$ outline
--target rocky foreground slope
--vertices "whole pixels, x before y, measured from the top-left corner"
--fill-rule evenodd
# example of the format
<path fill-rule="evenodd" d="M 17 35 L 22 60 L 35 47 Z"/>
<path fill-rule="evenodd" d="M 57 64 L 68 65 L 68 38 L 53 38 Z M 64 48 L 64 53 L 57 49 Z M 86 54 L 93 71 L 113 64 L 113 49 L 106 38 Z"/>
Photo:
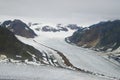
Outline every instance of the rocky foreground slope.
<path fill-rule="evenodd" d="M 4 57 L 2 58 L 6 58 L 10 60 L 12 59 L 22 61 L 20 62 L 24 62 L 26 60 L 30 61 L 34 61 L 34 59 L 40 62 L 42 62 L 42 53 L 31 46 L 24 44 L 17 39 L 12 32 L 7 29 L 8 28 L 0 27 L 0 55 L 1 59 L 4 54 Z"/>

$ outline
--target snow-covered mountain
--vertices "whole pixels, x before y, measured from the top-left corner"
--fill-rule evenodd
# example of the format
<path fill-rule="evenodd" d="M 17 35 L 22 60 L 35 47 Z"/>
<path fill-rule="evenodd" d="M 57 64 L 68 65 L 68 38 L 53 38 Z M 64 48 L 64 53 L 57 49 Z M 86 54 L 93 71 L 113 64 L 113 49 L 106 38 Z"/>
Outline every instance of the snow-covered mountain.
<path fill-rule="evenodd" d="M 47 32 L 61 32 L 62 31 L 66 32 L 70 30 L 77 30 L 81 28 L 83 28 L 77 25 L 78 24 L 73 24 L 63 25 L 61 24 L 51 25 L 39 23 L 28 23 L 28 25 L 32 28 L 33 28 L 38 31 Z"/>
<path fill-rule="evenodd" d="M 0 68 L 3 70 L 0 72 L 4 74 L 0 74 L 1 77 L 0 78 L 7 79 L 11 78 L 13 79 L 30 79 L 28 78 L 39 80 L 39 79 L 48 80 L 46 79 L 55 80 L 60 80 L 58 79 L 67 80 L 74 80 L 72 79 L 79 80 L 119 80 L 120 78 L 120 65 L 114 62 L 115 61 L 110 61 L 104 53 L 98 52 L 92 50 L 79 47 L 66 43 L 65 38 L 72 35 L 77 29 L 72 29 L 75 27 L 67 27 L 63 26 L 69 31 L 62 31 L 62 30 L 54 32 L 53 29 L 60 30 L 62 25 L 59 25 L 60 27 L 53 26 L 49 28 L 51 29 L 52 27 L 52 31 L 45 31 L 41 29 L 47 26 L 43 26 L 43 24 L 34 23 L 29 23 L 28 27 L 29 26 L 37 35 L 37 36 L 33 38 L 28 38 L 18 35 L 16 35 L 17 39 L 18 39 L 25 44 L 32 46 L 38 50 L 42 53 L 43 62 L 44 62 L 44 66 L 38 65 L 40 66 L 32 66 L 24 65 L 24 63 L 19 63 L 19 65 L 10 63 L 9 64 L 1 63 Z M 12 69 L 14 73 L 10 74 L 6 71 L 10 71 L 10 73 Z M 46 76 L 44 75 L 48 73 L 50 73 L 50 76 Z M 19 76 L 20 71 L 21 72 L 24 74 Z M 49 65 L 53 65 L 51 66 L 46 66 L 45 64 Z M 19 68 L 22 67 L 22 70 Z M 47 29 L 49 29 L 48 26 Z M 28 69 L 27 70 L 27 71 L 24 70 Z M 16 70 L 19 69 L 21 70 Z M 9 66 L 11 67 L 8 67 Z M 36 73 L 33 73 L 34 72 Z M 31 76 L 32 75 L 34 76 Z M 22 75 L 22 78 L 21 77 Z"/>

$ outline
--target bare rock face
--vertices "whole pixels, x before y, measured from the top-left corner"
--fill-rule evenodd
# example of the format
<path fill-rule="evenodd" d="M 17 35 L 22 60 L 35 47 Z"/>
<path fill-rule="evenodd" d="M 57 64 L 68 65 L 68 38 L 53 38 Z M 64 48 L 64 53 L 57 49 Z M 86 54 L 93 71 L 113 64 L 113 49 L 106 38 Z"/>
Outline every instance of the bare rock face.
<path fill-rule="evenodd" d="M 33 61 L 33 56 L 31 55 L 35 55 L 35 59 L 40 62 L 41 62 L 42 58 L 42 53 L 37 50 L 33 47 L 25 44 L 21 42 L 15 37 L 13 33 L 6 28 L 4 27 L 0 27 L 0 57 L 4 58 L 8 57 L 6 58 L 11 59 L 25 61 L 26 59 L 30 61 Z"/>
<path fill-rule="evenodd" d="M 80 29 L 74 33 L 70 38 L 69 36 L 69 40 L 73 43 L 77 44 L 77 45 L 86 47 L 90 48 L 92 47 L 100 50 L 105 51 L 109 49 L 111 49 L 111 51 L 115 50 L 116 49 L 120 46 L 120 35 L 119 37 L 120 31 L 120 20 L 117 20 L 113 21 L 101 22 L 97 24 L 95 24 L 87 28 L 81 29 Z"/>
<path fill-rule="evenodd" d="M 1 26 L 6 27 L 7 28 L 15 34 L 18 35 L 29 38 L 35 38 L 33 37 L 37 36 L 32 29 L 29 28 L 25 23 L 20 20 L 15 19 L 14 21 L 9 20 L 2 23 Z"/>

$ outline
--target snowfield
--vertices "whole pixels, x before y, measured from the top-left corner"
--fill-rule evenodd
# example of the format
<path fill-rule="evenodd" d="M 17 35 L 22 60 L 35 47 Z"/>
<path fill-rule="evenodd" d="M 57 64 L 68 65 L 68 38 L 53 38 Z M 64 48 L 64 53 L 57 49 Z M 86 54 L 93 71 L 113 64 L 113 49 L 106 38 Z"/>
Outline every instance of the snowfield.
<path fill-rule="evenodd" d="M 0 80 L 112 80 L 112 79 L 101 77 L 90 75 L 88 75 L 88 74 L 75 71 L 65 69 L 61 68 L 54 67 L 50 66 L 37 66 L 31 65 L 17 64 L 7 63 L 9 64 L 1 63 L 0 64 Z"/>

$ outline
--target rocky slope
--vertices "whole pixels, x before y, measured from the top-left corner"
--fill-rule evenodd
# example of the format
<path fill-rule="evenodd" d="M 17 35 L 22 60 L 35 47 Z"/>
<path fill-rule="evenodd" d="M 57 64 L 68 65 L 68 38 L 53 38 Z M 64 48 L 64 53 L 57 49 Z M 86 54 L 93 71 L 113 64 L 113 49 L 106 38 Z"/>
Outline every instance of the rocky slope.
<path fill-rule="evenodd" d="M 37 50 L 31 46 L 29 46 L 25 44 L 24 44 L 17 39 L 12 32 L 11 32 L 7 29 L 3 27 L 0 27 L 0 57 L 3 57 L 3 55 L 5 59 L 6 58 L 10 60 L 13 59 L 14 60 L 18 60 L 24 62 L 25 60 L 32 61 L 37 60 L 35 61 L 42 62 L 42 53 Z"/>
<path fill-rule="evenodd" d="M 111 51 L 115 50 L 116 49 L 120 46 L 120 38 L 119 33 L 120 35 L 120 20 L 117 20 L 113 21 L 101 22 L 97 24 L 95 24 L 87 28 L 81 29 L 80 29 L 74 33 L 70 38 L 69 36 L 69 40 L 74 43 L 75 43 L 80 46 L 89 47 L 87 48 L 93 47 L 100 50 L 105 51 L 109 49 L 111 49 Z"/>
<path fill-rule="evenodd" d="M 23 22 L 20 20 L 15 19 L 14 21 L 8 20 L 3 22 L 1 25 L 2 26 L 7 28 L 15 34 L 18 35 L 29 38 L 35 38 L 33 37 L 37 36 L 32 29 L 30 29 L 28 25 L 27 25 Z"/>

